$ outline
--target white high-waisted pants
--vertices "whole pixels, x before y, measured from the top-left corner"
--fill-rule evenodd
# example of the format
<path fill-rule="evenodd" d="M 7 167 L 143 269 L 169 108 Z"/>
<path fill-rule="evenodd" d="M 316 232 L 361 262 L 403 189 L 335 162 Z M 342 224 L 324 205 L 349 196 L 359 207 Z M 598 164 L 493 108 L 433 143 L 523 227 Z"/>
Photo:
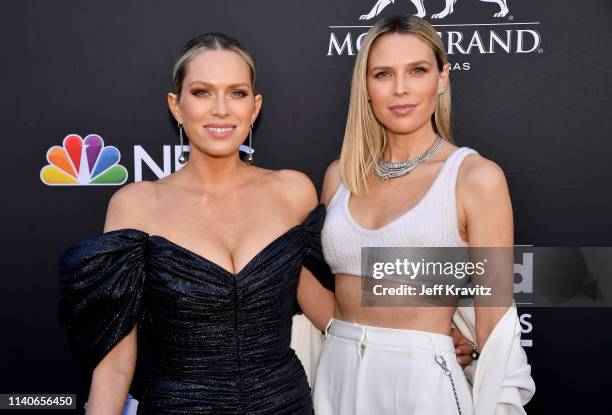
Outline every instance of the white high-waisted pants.
<path fill-rule="evenodd" d="M 449 376 L 435 359 L 436 355 L 441 364 L 443 359 L 451 374 L 461 409 L 461 415 L 469 415 L 473 413 L 471 389 L 456 359 L 452 338 L 445 335 L 415 330 L 393 329 L 366 326 L 334 319 L 329 328 L 316 371 L 313 398 L 316 415 L 435 415 L 458 414 L 457 404 Z"/>

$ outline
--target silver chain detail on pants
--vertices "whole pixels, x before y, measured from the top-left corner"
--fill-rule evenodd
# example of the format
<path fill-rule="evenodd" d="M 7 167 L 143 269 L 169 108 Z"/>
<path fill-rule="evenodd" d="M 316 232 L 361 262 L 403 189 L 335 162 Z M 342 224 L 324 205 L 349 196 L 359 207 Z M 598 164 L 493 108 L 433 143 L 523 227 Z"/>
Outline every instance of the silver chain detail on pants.
<path fill-rule="evenodd" d="M 436 355 L 434 359 L 438 365 L 442 368 L 445 374 L 449 377 L 452 387 L 459 415 L 463 415 L 462 414 L 457 393 L 451 371 L 449 370 L 447 366 L 446 361 L 443 356 L 439 355 Z"/>

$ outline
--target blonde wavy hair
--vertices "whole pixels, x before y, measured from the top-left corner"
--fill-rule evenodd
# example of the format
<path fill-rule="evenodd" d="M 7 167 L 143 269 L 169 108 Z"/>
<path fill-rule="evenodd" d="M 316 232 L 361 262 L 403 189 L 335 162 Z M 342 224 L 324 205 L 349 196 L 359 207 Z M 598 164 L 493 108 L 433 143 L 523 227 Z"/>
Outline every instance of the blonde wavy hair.
<path fill-rule="evenodd" d="M 357 195 L 367 193 L 367 179 L 371 172 L 376 161 L 380 159 L 387 143 L 384 126 L 376 119 L 368 99 L 367 86 L 367 69 L 369 54 L 375 40 L 383 34 L 389 33 L 412 34 L 427 43 L 432 49 L 436 58 L 437 67 L 440 72 L 448 61 L 442 41 L 433 27 L 423 19 L 411 15 L 389 16 L 379 21 L 368 31 L 362 42 L 361 48 L 357 56 L 352 77 L 350 101 L 343 143 L 340 158 L 340 167 L 342 179 L 348 190 Z M 431 120 L 434 132 L 449 142 L 454 143 L 451 128 L 451 88 L 449 79 L 445 92 L 438 96 L 439 101 Z"/>

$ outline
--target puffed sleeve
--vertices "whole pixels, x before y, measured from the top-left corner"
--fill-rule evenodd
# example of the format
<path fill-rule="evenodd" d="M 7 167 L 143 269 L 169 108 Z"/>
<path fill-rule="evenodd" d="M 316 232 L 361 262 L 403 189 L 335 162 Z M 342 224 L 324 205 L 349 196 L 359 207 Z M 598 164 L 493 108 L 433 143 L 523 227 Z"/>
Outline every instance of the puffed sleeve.
<path fill-rule="evenodd" d="M 123 229 L 98 235 L 69 248 L 60 256 L 59 269 L 59 320 L 61 325 L 67 328 L 71 350 L 80 362 L 93 369 L 117 343 L 128 334 L 141 317 L 142 310 L 143 285 L 145 278 L 145 266 L 148 237 L 146 233 L 133 229 Z"/>
<path fill-rule="evenodd" d="M 304 223 L 304 254 L 303 265 L 310 270 L 323 286 L 330 291 L 334 292 L 335 286 L 335 278 L 328 265 L 325 261 L 323 256 L 321 240 L 321 233 L 325 219 L 326 211 L 325 205 L 319 204 L 308 216 Z"/>

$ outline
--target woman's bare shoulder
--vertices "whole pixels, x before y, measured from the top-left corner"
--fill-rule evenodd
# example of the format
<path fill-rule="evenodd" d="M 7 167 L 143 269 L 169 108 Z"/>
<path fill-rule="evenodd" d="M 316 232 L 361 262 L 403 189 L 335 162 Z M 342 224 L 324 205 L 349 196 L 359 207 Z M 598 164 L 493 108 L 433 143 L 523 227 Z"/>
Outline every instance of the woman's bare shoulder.
<path fill-rule="evenodd" d="M 472 154 L 465 158 L 459 169 L 456 186 L 456 193 L 458 205 L 467 216 L 478 217 L 485 217 L 487 213 L 496 212 L 511 212 L 511 205 L 509 191 L 504 172 L 498 164 L 478 154 Z"/>
<path fill-rule="evenodd" d="M 292 218 L 291 222 L 299 222 L 317 205 L 317 196 L 316 189 L 311 179 L 305 174 L 299 171 L 287 169 L 281 170 L 267 170 L 267 175 L 264 186 L 268 189 L 270 193 L 283 207 L 282 209 Z"/>
<path fill-rule="evenodd" d="M 304 209 L 312 208 L 317 202 L 317 195 L 315 186 L 311 179 L 305 174 L 299 171 L 287 169 L 279 170 L 275 173 L 280 190 L 290 199 L 295 200 L 298 206 L 303 206 Z"/>
<path fill-rule="evenodd" d="M 147 225 L 151 210 L 158 198 L 157 195 L 159 183 L 148 181 L 141 181 L 126 185 L 113 194 L 108 205 L 106 219 L 104 229 L 105 232 L 118 229 L 128 228 L 132 228 L 146 231 Z"/>
<path fill-rule="evenodd" d="M 494 191 L 506 188 L 506 182 L 505 175 L 501 167 L 496 163 L 478 154 L 473 154 L 466 157 L 460 167 L 457 178 L 457 186 L 467 191 L 472 192 Z"/>
<path fill-rule="evenodd" d="M 321 203 L 328 205 L 340 186 L 341 181 L 340 160 L 335 160 L 330 164 L 326 170 L 323 183 L 321 195 Z"/>

